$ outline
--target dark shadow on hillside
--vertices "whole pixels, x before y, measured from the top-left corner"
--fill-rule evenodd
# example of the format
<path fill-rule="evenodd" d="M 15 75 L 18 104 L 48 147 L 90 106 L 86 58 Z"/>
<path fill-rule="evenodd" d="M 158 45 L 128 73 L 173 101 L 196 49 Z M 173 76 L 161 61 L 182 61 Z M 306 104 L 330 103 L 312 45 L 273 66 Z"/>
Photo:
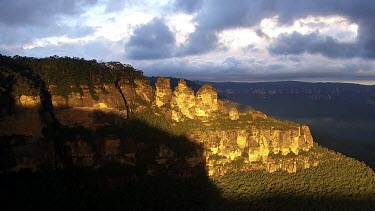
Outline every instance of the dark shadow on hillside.
<path fill-rule="evenodd" d="M 208 209 L 217 202 L 209 201 L 219 199 L 219 194 L 206 176 L 204 152 L 202 146 L 189 140 L 183 136 L 176 136 L 149 125 L 135 118 L 128 120 L 123 119 L 123 123 L 109 124 L 114 114 L 96 114 L 95 122 L 107 124 L 95 131 L 78 126 L 73 128 L 62 127 L 52 135 L 50 131 L 42 142 L 48 142 L 52 145 L 55 140 L 48 140 L 52 138 L 57 138 L 64 143 L 59 150 L 63 152 L 63 168 L 42 168 L 35 172 L 24 170 L 15 173 L 4 171 L 17 165 L 21 165 L 22 159 L 11 157 L 17 154 L 11 150 L 12 145 L 19 147 L 20 143 L 12 143 L 13 139 L 8 137 L 7 146 L 1 146 L 1 152 L 6 152 L 7 162 L 2 165 L 0 198 L 1 204 L 14 209 L 48 208 L 77 209 L 114 209 L 137 210 L 150 209 L 154 210 L 190 208 Z M 44 166 L 53 166 L 53 155 L 49 165 Z M 1 141 L 5 143 L 5 136 Z"/>
<path fill-rule="evenodd" d="M 4 170 L 18 164 L 19 158 L 10 158 L 17 155 L 10 150 L 7 155 L 12 162 L 2 169 L 0 176 L 0 202 L 2 210 L 13 209 L 63 209 L 140 210 L 227 210 L 270 209 L 290 210 L 311 209 L 367 209 L 373 206 L 373 201 L 355 201 L 348 199 L 336 199 L 321 197 L 307 197 L 295 195 L 291 192 L 263 189 L 257 189 L 266 195 L 258 198 L 252 196 L 252 188 L 261 184 L 238 177 L 229 184 L 215 182 L 207 176 L 205 168 L 205 160 L 204 151 L 201 145 L 193 142 L 184 136 L 177 136 L 157 126 L 153 126 L 139 118 L 131 118 L 122 122 L 110 123 L 110 118 L 103 112 L 95 121 L 106 125 L 94 131 L 89 129 L 77 126 L 73 128 L 62 127 L 54 134 L 39 143 L 49 142 L 53 146 L 51 138 L 58 138 L 63 141 L 63 163 L 64 168 L 56 169 L 50 167 L 54 162 L 51 155 L 51 165 L 44 165 L 37 173 L 26 169 L 18 172 L 8 172 Z M 229 190 L 233 192 L 225 197 L 221 195 Z"/>

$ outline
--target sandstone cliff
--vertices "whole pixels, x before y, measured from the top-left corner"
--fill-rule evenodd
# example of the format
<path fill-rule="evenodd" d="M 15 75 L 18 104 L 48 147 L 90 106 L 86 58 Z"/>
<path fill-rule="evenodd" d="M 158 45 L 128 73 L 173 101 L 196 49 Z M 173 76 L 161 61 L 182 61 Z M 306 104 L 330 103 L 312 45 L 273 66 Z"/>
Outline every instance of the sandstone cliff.
<path fill-rule="evenodd" d="M 150 112 L 158 118 L 155 124 L 156 128 L 161 122 L 166 121 L 172 131 L 181 130 L 180 135 L 186 136 L 189 141 L 202 145 L 203 149 L 182 158 L 178 158 L 179 153 L 173 147 L 166 145 L 150 145 L 131 136 L 92 135 L 98 137 L 86 138 L 79 136 L 74 136 L 64 141 L 65 149 L 65 158 L 70 164 L 87 166 L 98 165 L 104 162 L 115 161 L 129 165 L 137 165 L 142 159 L 146 159 L 142 153 L 148 153 L 152 164 L 148 165 L 146 172 L 153 175 L 160 168 L 171 168 L 173 162 L 182 162 L 190 167 L 204 165 L 210 175 L 221 175 L 229 172 L 262 169 L 272 172 L 278 170 L 284 170 L 291 172 L 317 165 L 317 161 L 307 156 L 302 156 L 300 152 L 308 152 L 313 145 L 313 140 L 308 127 L 282 122 L 269 118 L 263 113 L 256 111 L 241 113 L 235 108 L 218 99 L 217 90 L 208 84 L 202 86 L 196 93 L 181 79 L 176 88 L 172 90 L 169 78 L 159 78 L 153 89 L 145 78 L 140 77 L 132 81 L 122 80 L 117 84 L 102 84 L 91 88 L 84 85 L 77 87 L 80 92 L 70 93 L 67 98 L 54 93 L 55 85 L 49 87 L 55 117 L 61 124 L 70 127 L 82 126 L 89 129 L 100 132 L 103 127 L 122 126 L 129 114 L 136 115 L 137 113 Z M 42 136 L 43 120 L 33 117 L 33 124 L 36 128 L 28 129 L 28 120 L 22 123 L 22 117 L 8 117 L 6 125 L 2 124 L 1 136 L 10 134 Z M 38 117 L 38 111 L 41 106 L 39 97 L 21 96 L 18 102 L 18 106 L 31 115 Z M 26 146 L 34 146 L 35 142 L 27 142 Z M 130 109 L 130 113 L 124 111 Z M 20 166 L 23 163 L 18 160 Z"/>

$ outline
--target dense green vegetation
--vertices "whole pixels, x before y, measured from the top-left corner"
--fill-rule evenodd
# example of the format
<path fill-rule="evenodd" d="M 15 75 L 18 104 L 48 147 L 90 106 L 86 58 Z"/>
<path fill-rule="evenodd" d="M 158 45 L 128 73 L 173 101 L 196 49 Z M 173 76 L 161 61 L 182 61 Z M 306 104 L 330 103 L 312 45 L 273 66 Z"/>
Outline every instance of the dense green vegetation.
<path fill-rule="evenodd" d="M 297 209 L 299 207 L 320 208 L 346 208 L 344 209 L 374 208 L 375 198 L 375 175 L 373 171 L 364 164 L 350 158 L 346 158 L 338 156 L 338 160 L 324 163 L 316 167 L 299 171 L 293 175 L 282 171 L 270 174 L 266 172 L 258 171 L 230 174 L 220 177 L 215 177 L 213 181 L 220 191 L 223 197 L 238 207 L 246 207 L 250 206 L 274 208 L 281 208 L 283 209 L 293 207 Z"/>
<path fill-rule="evenodd" d="M 94 90 L 94 86 L 99 86 L 105 83 L 116 83 L 121 81 L 125 83 L 134 84 L 134 78 L 143 77 L 143 73 L 135 69 L 130 65 L 117 62 L 111 62 L 105 63 L 94 60 L 86 60 L 78 58 L 62 57 L 55 56 L 44 58 L 35 58 L 15 56 L 11 57 L 0 55 L 0 71 L 1 69 L 0 79 L 1 83 L 0 88 L 1 93 L 11 89 L 14 97 L 18 97 L 22 94 L 29 95 L 36 95 L 40 94 L 37 90 L 41 88 L 41 80 L 46 86 L 55 85 L 52 93 L 66 97 L 73 92 L 82 93 L 81 85 L 87 86 L 93 99 L 97 99 L 97 95 Z"/>

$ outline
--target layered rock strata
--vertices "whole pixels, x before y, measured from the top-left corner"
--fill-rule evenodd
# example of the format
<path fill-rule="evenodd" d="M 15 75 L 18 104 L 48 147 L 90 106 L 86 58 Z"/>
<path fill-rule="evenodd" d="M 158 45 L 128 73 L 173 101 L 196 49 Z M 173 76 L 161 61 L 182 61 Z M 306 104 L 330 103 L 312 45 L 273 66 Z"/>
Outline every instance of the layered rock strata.
<path fill-rule="evenodd" d="M 234 171 L 244 171 L 258 169 L 263 169 L 272 172 L 278 170 L 284 170 L 291 172 L 317 165 L 316 161 L 300 154 L 308 151 L 313 145 L 313 140 L 308 126 L 289 125 L 269 119 L 265 114 L 254 110 L 249 113 L 241 113 L 234 107 L 225 108 L 223 101 L 218 100 L 217 91 L 210 85 L 203 85 L 196 93 L 188 86 L 184 80 L 180 80 L 176 88 L 172 91 L 169 78 L 158 78 L 154 91 L 146 79 L 140 78 L 133 83 L 122 81 L 118 84 L 106 84 L 95 86 L 92 91 L 89 86 L 79 86 L 80 92 L 69 94 L 67 98 L 54 94 L 53 89 L 57 87 L 51 86 L 53 112 L 62 125 L 75 126 L 80 125 L 90 129 L 96 129 L 103 126 L 121 125 L 121 121 L 126 118 L 124 97 L 133 112 L 137 112 L 137 108 L 142 106 L 161 118 L 165 115 L 170 115 L 173 121 L 171 125 L 177 126 L 188 120 L 193 120 L 203 125 L 199 128 L 195 127 L 187 132 L 189 141 L 202 144 L 202 152 L 185 157 L 183 163 L 194 166 L 205 164 L 210 175 L 219 175 Z M 137 165 L 137 158 L 150 157 L 149 159 L 158 166 L 168 166 L 177 160 L 181 160 L 173 150 L 167 146 L 161 146 L 150 149 L 143 143 L 138 143 L 130 139 L 124 140 L 117 138 L 106 137 L 101 140 L 85 140 L 78 137 L 77 140 L 67 141 L 65 145 L 68 156 L 72 164 L 85 166 L 96 165 L 105 161 L 116 161 L 131 165 Z M 17 102 L 18 107 L 29 112 L 7 118 L 6 124 L 0 123 L 2 129 L 0 135 L 24 135 L 41 136 L 43 124 L 38 112 L 41 107 L 40 98 L 29 96 L 21 96 Z M 30 148 L 37 147 L 37 143 L 32 142 L 24 145 Z M 151 164 L 147 171 L 152 174 L 156 173 Z M 140 155 L 139 152 L 150 153 L 150 156 Z M 17 145 L 17 150 L 21 149 L 23 145 Z M 22 166 L 21 158 L 16 160 Z M 35 126 L 39 128 L 31 128 Z"/>

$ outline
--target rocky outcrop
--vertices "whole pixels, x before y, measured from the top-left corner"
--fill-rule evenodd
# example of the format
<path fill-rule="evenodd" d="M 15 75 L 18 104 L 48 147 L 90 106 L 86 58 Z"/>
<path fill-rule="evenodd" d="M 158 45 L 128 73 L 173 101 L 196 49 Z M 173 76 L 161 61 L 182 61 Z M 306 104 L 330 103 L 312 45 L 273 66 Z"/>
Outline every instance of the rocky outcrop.
<path fill-rule="evenodd" d="M 80 108 L 84 107 L 87 108 L 93 108 L 98 109 L 102 108 L 107 109 L 112 109 L 122 107 L 125 105 L 120 94 L 116 88 L 114 84 L 104 84 L 99 86 L 95 86 L 91 91 L 89 86 L 85 85 L 78 86 L 71 86 L 77 89 L 75 90 L 80 90 L 80 92 L 74 92 L 70 94 L 65 98 L 62 96 L 54 94 L 54 90 L 57 86 L 49 86 L 52 94 L 52 104 L 55 109 Z"/>
<path fill-rule="evenodd" d="M 170 80 L 167 78 L 158 78 L 158 79 L 155 85 L 156 87 L 156 100 L 155 102 L 156 106 L 160 107 L 164 105 L 171 105 L 171 119 L 177 122 L 183 121 L 189 119 L 197 119 L 203 121 L 207 121 L 215 117 L 219 111 L 220 103 L 218 99 L 217 91 L 209 84 L 204 85 L 198 90 L 196 95 L 194 95 L 194 91 L 186 85 L 186 83 L 182 78 L 179 82 L 172 95 L 170 91 Z"/>
<path fill-rule="evenodd" d="M 250 111 L 249 113 L 254 120 L 259 118 L 260 119 L 267 119 L 267 115 L 259 111 Z"/>
<path fill-rule="evenodd" d="M 99 118 L 101 113 L 105 113 L 107 116 L 111 116 L 117 120 L 111 121 L 113 122 L 119 121 L 116 116 L 126 119 L 125 104 L 121 94 L 114 84 L 104 84 L 99 86 L 95 86 L 91 92 L 89 87 L 84 85 L 79 86 L 81 93 L 70 93 L 67 98 L 59 95 L 52 94 L 52 101 L 55 116 L 61 124 L 70 126 L 79 125 L 89 128 L 97 128 L 97 127 L 109 124 Z M 123 83 L 122 87 L 127 94 L 135 99 L 136 95 L 134 88 L 130 91 L 129 86 Z M 52 92 L 53 93 L 54 86 L 51 86 Z M 109 115 L 111 114 L 117 114 L 115 115 Z"/>
<path fill-rule="evenodd" d="M 170 84 L 170 79 L 168 78 L 163 77 L 159 77 L 155 85 L 156 86 L 155 99 L 156 97 L 155 103 L 158 107 L 162 107 L 161 106 L 170 104 L 170 103 L 172 96 L 172 92 Z"/>
<path fill-rule="evenodd" d="M 143 79 L 135 79 L 134 81 L 136 85 L 135 91 L 140 98 L 148 103 L 152 102 L 154 97 L 153 96 L 153 91 L 151 86 L 147 80 L 142 78 Z"/>
<path fill-rule="evenodd" d="M 215 112 L 219 110 L 218 97 L 217 91 L 211 86 L 213 85 L 205 84 L 198 91 L 196 95 L 196 110 L 195 108 L 197 118 L 204 120 L 208 120 L 208 119 L 213 117 L 215 113 Z"/>
<path fill-rule="evenodd" d="M 172 119 L 178 122 L 182 121 L 186 119 L 194 119 L 195 115 L 195 97 L 194 92 L 191 88 L 187 86 L 185 80 L 181 79 L 178 84 L 173 93 L 173 96 L 171 101 Z"/>
<path fill-rule="evenodd" d="M 238 120 L 239 118 L 239 114 L 237 109 L 235 108 L 231 108 L 229 112 L 229 118 L 232 120 Z"/>
<path fill-rule="evenodd" d="M 16 104 L 17 104 L 19 108 L 26 109 L 37 109 L 35 110 L 41 109 L 41 104 L 40 97 L 38 96 L 33 96 L 21 95 L 17 101 Z"/>

